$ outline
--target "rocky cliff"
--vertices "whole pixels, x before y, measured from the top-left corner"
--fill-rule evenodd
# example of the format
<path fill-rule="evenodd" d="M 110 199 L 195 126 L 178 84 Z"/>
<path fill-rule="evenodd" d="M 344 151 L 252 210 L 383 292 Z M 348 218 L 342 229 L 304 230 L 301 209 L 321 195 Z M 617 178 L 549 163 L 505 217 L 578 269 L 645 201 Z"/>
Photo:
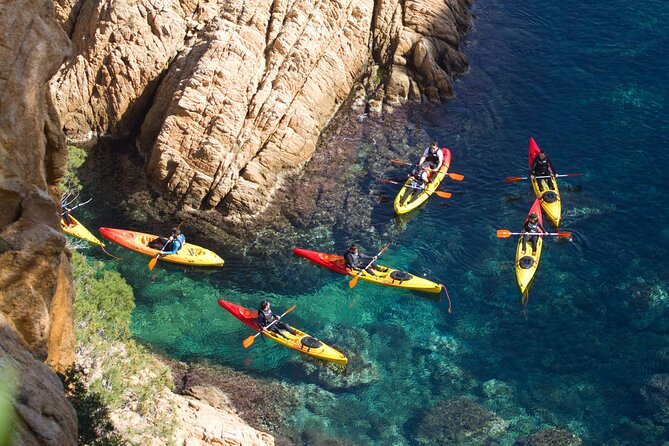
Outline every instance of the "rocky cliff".
<path fill-rule="evenodd" d="M 67 137 L 75 141 L 86 141 L 107 135 L 119 139 L 137 135 L 138 146 L 146 160 L 146 173 L 156 188 L 178 200 L 183 209 L 215 209 L 233 220 L 262 212 L 285 177 L 299 170 L 313 155 L 321 132 L 353 89 L 376 112 L 382 103 L 395 104 L 410 100 L 440 100 L 453 96 L 452 77 L 466 69 L 467 61 L 457 48 L 461 34 L 470 26 L 470 0 L 350 0 L 315 2 L 295 0 L 176 0 L 95 2 L 91 0 L 57 0 L 57 9 L 63 29 L 70 33 L 76 51 L 50 83 Z M 367 91 L 355 85 L 367 75 Z"/>
<path fill-rule="evenodd" d="M 3 367 L 18 371 L 18 388 L 14 406 L 17 415 L 19 436 L 24 444 L 46 444 L 61 445 L 76 444 L 77 430 L 74 410 L 66 400 L 59 379 L 41 362 L 45 360 L 56 370 L 62 370 L 73 362 L 72 289 L 69 261 L 65 251 L 65 239 L 60 230 L 57 211 L 58 181 L 64 172 L 66 161 L 66 147 L 57 112 L 50 99 L 48 81 L 57 71 L 69 53 L 70 43 L 55 19 L 52 2 L 46 0 L 16 1 L 4 1 L 0 11 L 0 160 L 0 273 L 0 360 Z"/>

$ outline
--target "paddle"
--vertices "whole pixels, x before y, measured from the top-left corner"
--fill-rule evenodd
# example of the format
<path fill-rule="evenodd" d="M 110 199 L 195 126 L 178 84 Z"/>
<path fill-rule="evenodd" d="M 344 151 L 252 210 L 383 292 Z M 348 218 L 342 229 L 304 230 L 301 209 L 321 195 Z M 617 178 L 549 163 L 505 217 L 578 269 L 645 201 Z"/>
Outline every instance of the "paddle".
<path fill-rule="evenodd" d="M 448 172 L 447 175 L 452 179 L 457 181 L 461 181 L 464 179 L 464 175 L 455 173 Z M 394 159 L 390 161 L 393 163 L 412 166 L 417 166 L 417 165 L 407 162 Z"/>
<path fill-rule="evenodd" d="M 275 324 L 284 316 L 295 309 L 297 305 L 293 305 L 276 319 L 269 324 L 265 327 L 261 328 L 259 332 L 254 335 L 250 336 L 243 341 L 244 348 L 248 348 L 250 346 L 254 343 L 256 337 L 260 335 L 270 327 Z"/>
<path fill-rule="evenodd" d="M 569 232 L 544 233 L 534 232 L 512 232 L 508 230 L 504 229 L 500 229 L 496 231 L 497 238 L 507 238 L 513 235 L 533 235 L 548 236 L 571 237 L 573 233 Z"/>
<path fill-rule="evenodd" d="M 531 177 L 507 177 L 504 181 L 510 182 L 514 182 L 522 180 L 526 180 L 530 178 Z M 584 174 L 582 173 L 573 173 L 571 174 L 559 174 L 554 176 L 555 178 L 564 177 L 570 177 L 581 176 Z M 551 176 L 536 176 L 535 179 L 544 179 L 551 178 Z"/>
<path fill-rule="evenodd" d="M 156 257 L 152 258 L 148 266 L 150 271 L 152 271 L 156 265 L 159 258 L 162 254 L 158 253 Z M 161 251 L 164 250 L 167 245 L 171 240 L 172 242 L 172 236 L 170 236 L 170 237 L 161 250 Z M 177 230 L 183 224 L 182 220 L 177 227 Z"/>
<path fill-rule="evenodd" d="M 90 198 L 90 199 L 71 208 L 66 211 L 61 213 L 60 215 L 63 216 L 67 213 L 69 213 L 78 208 L 92 201 L 92 198 Z"/>
<path fill-rule="evenodd" d="M 378 181 L 405 186 L 413 189 L 424 190 L 424 188 L 408 185 L 408 186 L 404 183 L 399 182 L 391 180 L 377 178 Z M 434 193 L 440 197 L 445 198 L 451 198 L 452 194 L 449 192 L 437 190 L 436 190 L 432 193 Z"/>
<path fill-rule="evenodd" d="M 371 266 L 378 257 L 379 256 L 389 247 L 390 243 L 389 241 L 378 254 L 372 258 L 371 262 L 355 276 L 353 277 L 349 283 L 349 287 L 352 288 L 356 285 L 359 278 L 365 270 Z"/>

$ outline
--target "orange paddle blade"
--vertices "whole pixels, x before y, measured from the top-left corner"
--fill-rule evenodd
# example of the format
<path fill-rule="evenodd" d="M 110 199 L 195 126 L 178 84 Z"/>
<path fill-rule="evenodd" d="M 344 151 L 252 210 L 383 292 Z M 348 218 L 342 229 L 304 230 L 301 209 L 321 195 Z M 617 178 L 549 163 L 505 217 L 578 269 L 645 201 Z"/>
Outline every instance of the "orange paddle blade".
<path fill-rule="evenodd" d="M 558 231 L 557 236 L 562 237 L 572 237 L 572 233 L 570 232 L 559 232 Z"/>
<path fill-rule="evenodd" d="M 243 344 L 244 348 L 248 348 L 250 346 L 254 343 L 255 339 L 259 333 L 258 334 L 247 337 L 243 342 Z"/>
<path fill-rule="evenodd" d="M 158 259 L 161 256 L 159 255 L 151 259 L 148 266 L 149 266 L 149 270 L 153 270 L 157 263 Z"/>
<path fill-rule="evenodd" d="M 464 179 L 464 175 L 455 173 L 448 173 L 448 176 L 452 179 L 457 181 L 461 181 Z"/>
<path fill-rule="evenodd" d="M 349 287 L 351 288 L 355 287 L 360 276 L 359 274 L 358 274 L 351 279 L 349 283 Z"/>
<path fill-rule="evenodd" d="M 450 192 L 442 191 L 437 191 L 435 192 L 439 197 L 446 198 L 451 198 L 452 194 Z"/>
<path fill-rule="evenodd" d="M 505 178 L 505 181 L 510 182 L 516 182 L 524 179 L 528 179 L 525 177 L 521 177 L 518 176 L 514 177 L 509 177 Z"/>
<path fill-rule="evenodd" d="M 497 230 L 496 234 L 498 238 L 507 238 L 511 236 L 511 231 L 504 229 L 501 229 Z"/>

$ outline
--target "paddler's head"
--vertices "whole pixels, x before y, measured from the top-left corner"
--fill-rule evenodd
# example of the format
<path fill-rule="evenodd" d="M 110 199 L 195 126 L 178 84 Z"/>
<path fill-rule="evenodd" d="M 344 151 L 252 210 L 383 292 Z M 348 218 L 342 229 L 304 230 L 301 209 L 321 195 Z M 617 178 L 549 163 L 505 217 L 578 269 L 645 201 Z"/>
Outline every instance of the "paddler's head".
<path fill-rule="evenodd" d="M 260 304 L 260 308 L 263 310 L 268 310 L 270 308 L 270 304 L 269 301 L 266 300 L 262 300 Z"/>
<path fill-rule="evenodd" d="M 546 155 L 546 154 L 544 150 L 540 150 L 539 155 L 538 155 L 541 160 L 545 159 Z"/>
<path fill-rule="evenodd" d="M 173 236 L 177 236 L 181 234 L 181 232 L 179 228 L 175 227 L 171 229 L 171 233 Z"/>
<path fill-rule="evenodd" d="M 529 216 L 529 220 L 534 222 L 538 221 L 538 215 L 535 213 L 531 213 Z"/>
<path fill-rule="evenodd" d="M 438 147 L 438 144 L 436 140 L 433 140 L 431 143 L 430 147 L 430 151 L 433 153 L 437 151 Z"/>
<path fill-rule="evenodd" d="M 356 245 L 355 244 L 351 244 L 349 247 L 349 251 L 353 253 L 356 253 L 358 249 Z"/>

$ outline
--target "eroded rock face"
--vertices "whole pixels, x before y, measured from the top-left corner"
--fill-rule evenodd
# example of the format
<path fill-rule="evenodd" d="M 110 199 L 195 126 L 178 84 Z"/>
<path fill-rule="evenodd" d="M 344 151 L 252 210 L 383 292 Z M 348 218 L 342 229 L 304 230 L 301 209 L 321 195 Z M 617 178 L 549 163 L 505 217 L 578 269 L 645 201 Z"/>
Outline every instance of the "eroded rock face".
<path fill-rule="evenodd" d="M 452 96 L 451 77 L 466 70 L 467 60 L 457 49 L 460 36 L 470 25 L 469 0 L 420 0 L 404 2 L 397 0 L 344 0 L 337 2 L 309 2 L 297 0 L 216 0 L 201 3 L 185 0 L 95 2 L 91 0 L 56 0 L 63 28 L 71 31 L 77 52 L 53 80 L 52 88 L 68 139 L 84 141 L 104 134 L 123 139 L 142 127 L 137 142 L 147 161 L 147 174 L 157 188 L 177 199 L 184 209 L 217 210 L 234 221 L 262 212 L 286 177 L 296 172 L 312 157 L 321 132 L 370 65 L 370 60 L 380 67 L 373 76 L 387 80 L 378 90 L 378 82 L 367 82 L 372 91 L 368 104 L 399 103 L 408 100 L 441 100 Z"/>
<path fill-rule="evenodd" d="M 16 337 L 8 320 L 0 312 L 0 377 L 7 380 L 8 373 L 15 374 L 17 382 L 16 392 L 14 396 L 14 408 L 16 420 L 13 444 L 32 445 L 73 446 L 77 444 L 77 419 L 75 411 L 65 398 L 61 383 L 54 373 L 45 365 L 33 357 Z"/>
<path fill-rule="evenodd" d="M 69 41 L 55 20 L 52 3 L 47 0 L 35 1 L 14 1 L 3 7 L 0 17 L 0 114 L 0 193 L 0 275 L 0 309 L 20 340 L 38 359 L 46 359 L 55 369 L 63 369 L 73 361 L 73 334 L 71 312 L 73 293 L 68 259 L 64 251 L 65 240 L 60 230 L 56 202 L 58 195 L 57 184 L 65 169 L 67 150 L 56 111 L 51 102 L 47 82 L 63 62 L 69 51 Z"/>
<path fill-rule="evenodd" d="M 56 110 L 51 102 L 47 82 L 63 62 L 69 51 L 69 41 L 55 19 L 52 2 L 46 0 L 5 1 L 0 11 L 0 160 L 0 275 L 0 362 L 18 372 L 18 393 L 15 397 L 14 407 L 18 417 L 17 429 L 21 444 L 75 445 L 77 437 L 76 415 L 64 396 L 60 381 L 41 361 L 45 360 L 56 370 L 64 369 L 73 362 L 72 289 L 69 261 L 64 250 L 65 240 L 60 230 L 56 202 L 58 195 L 57 184 L 65 169 L 67 150 Z"/>

